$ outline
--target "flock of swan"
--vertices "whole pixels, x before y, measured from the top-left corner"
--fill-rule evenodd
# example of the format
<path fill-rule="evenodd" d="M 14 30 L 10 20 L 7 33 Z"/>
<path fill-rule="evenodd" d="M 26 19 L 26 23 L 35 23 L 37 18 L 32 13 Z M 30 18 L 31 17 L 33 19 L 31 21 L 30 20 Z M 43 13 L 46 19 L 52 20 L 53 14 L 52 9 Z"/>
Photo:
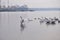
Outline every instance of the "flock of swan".
<path fill-rule="evenodd" d="M 29 19 L 28 17 L 27 21 L 29 22 L 36 20 L 38 20 L 40 24 L 43 23 L 47 24 L 48 25 L 53 24 L 51 25 L 55 25 L 57 23 L 55 22 L 60 23 L 60 18 L 54 17 L 53 18 L 41 17 L 42 18 L 37 18 Z M 21 31 L 23 31 L 25 27 L 24 22 L 25 22 L 25 18 L 24 20 L 23 17 L 20 16 L 21 20 L 20 23 Z M 35 20 L 33 20 L 33 19 L 34 19 Z"/>

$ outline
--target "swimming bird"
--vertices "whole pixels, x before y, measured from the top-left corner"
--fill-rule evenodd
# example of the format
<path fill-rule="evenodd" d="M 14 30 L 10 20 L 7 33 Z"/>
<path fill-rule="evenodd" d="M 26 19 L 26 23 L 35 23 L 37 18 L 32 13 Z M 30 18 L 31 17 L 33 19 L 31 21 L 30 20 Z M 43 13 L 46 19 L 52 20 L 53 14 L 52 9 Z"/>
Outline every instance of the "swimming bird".
<path fill-rule="evenodd" d="M 33 18 L 36 20 L 38 18 Z"/>
<path fill-rule="evenodd" d="M 55 22 L 57 21 L 51 20 L 51 24 L 57 24 Z"/>
<path fill-rule="evenodd" d="M 58 18 L 54 17 L 54 20 L 56 21 L 60 20 Z"/>
<path fill-rule="evenodd" d="M 25 26 L 24 20 L 20 15 L 21 20 L 20 24 L 21 23 L 20 25 L 21 29 L 22 32 L 24 30 Z"/>
<path fill-rule="evenodd" d="M 46 24 L 51 24 L 49 20 L 48 21 L 47 19 Z"/>
<path fill-rule="evenodd" d="M 58 23 L 60 23 L 60 20 L 58 20 Z"/>

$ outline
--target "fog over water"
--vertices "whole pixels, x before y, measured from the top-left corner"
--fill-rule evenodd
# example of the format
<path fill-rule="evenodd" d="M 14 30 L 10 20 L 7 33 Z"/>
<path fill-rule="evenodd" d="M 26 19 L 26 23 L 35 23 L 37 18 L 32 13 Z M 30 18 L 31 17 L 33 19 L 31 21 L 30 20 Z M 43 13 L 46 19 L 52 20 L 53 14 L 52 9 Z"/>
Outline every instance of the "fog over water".
<path fill-rule="evenodd" d="M 43 23 L 44 24 L 40 24 L 38 20 L 37 20 L 32 19 L 36 17 L 37 18 L 41 17 L 39 18 L 44 17 L 50 18 L 49 17 L 51 18 L 56 17 L 60 17 L 60 12 L 58 11 L 47 11 L 49 12 L 45 11 L 37 12 L 39 11 L 36 12 L 0 12 L 0 40 L 60 40 L 60 24 L 56 23 L 56 25 L 51 25 L 47 26 L 47 25 Z M 20 23 L 21 19 L 20 16 L 22 16 L 22 17 L 25 21 L 25 28 L 21 33 L 21 28 L 20 24 L 22 23 Z M 28 18 L 31 19 L 35 20 L 34 21 L 28 22 L 27 20 Z"/>

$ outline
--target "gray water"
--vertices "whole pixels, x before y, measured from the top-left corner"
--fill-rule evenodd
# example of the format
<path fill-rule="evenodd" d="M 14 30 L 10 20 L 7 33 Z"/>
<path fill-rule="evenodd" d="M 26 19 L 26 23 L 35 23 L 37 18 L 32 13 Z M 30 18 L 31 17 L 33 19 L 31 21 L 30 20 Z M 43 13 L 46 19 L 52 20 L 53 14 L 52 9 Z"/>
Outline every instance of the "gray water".
<path fill-rule="evenodd" d="M 57 23 L 56 25 L 51 25 L 47 26 L 47 25 L 43 23 L 44 24 L 40 24 L 38 20 L 34 20 L 33 18 L 37 17 L 35 18 L 41 17 L 45 17 L 49 18 L 50 17 L 51 18 L 56 17 L 60 17 L 60 11 L 39 11 L 41 12 L 35 11 L 37 12 L 0 12 L 0 40 L 60 40 L 60 24 Z M 21 32 L 20 28 L 21 30 L 20 23 L 20 19 L 21 21 L 20 16 L 24 17 L 22 18 L 25 19 L 25 26 L 26 26 L 24 30 Z M 27 19 L 27 18 L 32 19 L 35 21 L 28 22 Z"/>

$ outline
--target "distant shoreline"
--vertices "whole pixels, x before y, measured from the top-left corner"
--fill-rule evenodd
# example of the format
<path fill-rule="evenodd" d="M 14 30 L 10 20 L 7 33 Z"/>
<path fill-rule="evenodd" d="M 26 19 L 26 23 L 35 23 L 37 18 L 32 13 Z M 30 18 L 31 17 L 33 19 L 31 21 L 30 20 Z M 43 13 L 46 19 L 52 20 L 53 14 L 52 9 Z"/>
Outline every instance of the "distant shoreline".
<path fill-rule="evenodd" d="M 32 12 L 33 10 L 33 12 L 36 11 L 60 11 L 60 8 L 13 8 L 15 9 L 9 8 L 0 8 L 0 12 L 12 12 L 19 11 L 23 12 L 28 11 Z"/>

